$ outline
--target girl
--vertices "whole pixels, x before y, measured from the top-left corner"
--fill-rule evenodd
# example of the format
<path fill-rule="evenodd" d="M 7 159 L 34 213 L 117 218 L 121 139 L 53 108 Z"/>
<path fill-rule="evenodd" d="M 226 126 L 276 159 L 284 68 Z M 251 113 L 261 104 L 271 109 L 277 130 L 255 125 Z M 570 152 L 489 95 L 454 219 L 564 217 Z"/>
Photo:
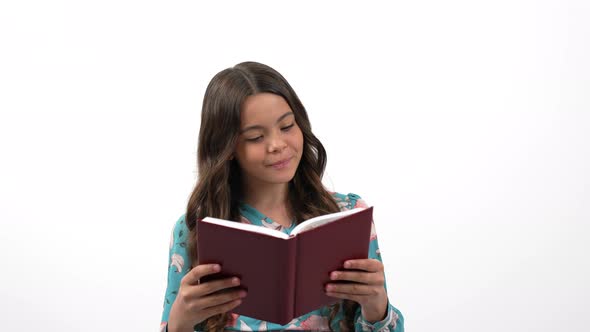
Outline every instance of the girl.
<path fill-rule="evenodd" d="M 348 272 L 333 272 L 330 279 L 341 282 L 327 285 L 325 291 L 330 296 L 341 299 L 336 305 L 321 308 L 293 320 L 285 326 L 230 313 L 247 294 L 234 288 L 240 282 L 238 277 L 200 283 L 200 278 L 221 270 L 219 265 L 197 265 L 198 257 L 196 250 L 196 223 L 198 219 L 209 216 L 276 229 L 289 234 L 298 222 L 316 216 L 367 205 L 356 195 L 327 192 L 321 182 L 326 163 L 326 153 L 321 142 L 313 135 L 306 111 L 293 89 L 281 74 L 266 65 L 254 62 L 244 62 L 218 73 L 209 84 L 204 97 L 198 145 L 198 181 L 188 203 L 186 213 L 176 222 L 171 239 L 168 280 L 161 326 L 161 331 L 180 332 L 228 330 L 259 331 L 292 329 L 299 330 L 322 330 L 403 331 L 403 316 L 388 302 L 384 274 L 376 236 L 373 228 L 368 259 L 350 260 L 344 264 Z"/>

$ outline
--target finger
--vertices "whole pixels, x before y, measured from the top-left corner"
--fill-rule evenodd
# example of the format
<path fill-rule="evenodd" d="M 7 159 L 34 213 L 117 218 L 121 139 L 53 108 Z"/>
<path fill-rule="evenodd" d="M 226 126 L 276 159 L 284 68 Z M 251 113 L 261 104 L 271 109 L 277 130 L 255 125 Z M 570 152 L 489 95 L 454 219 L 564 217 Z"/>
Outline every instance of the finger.
<path fill-rule="evenodd" d="M 232 301 L 217 306 L 211 307 L 206 309 L 202 312 L 204 317 L 208 318 L 215 315 L 228 312 L 240 305 L 242 302 L 240 299 Z"/>
<path fill-rule="evenodd" d="M 231 291 L 221 291 L 201 298 L 197 300 L 195 305 L 200 308 L 206 309 L 209 308 L 214 307 L 233 301 L 246 297 L 247 293 L 245 290 L 233 290 Z"/>
<path fill-rule="evenodd" d="M 333 271 L 330 276 L 331 280 L 351 281 L 354 282 L 367 284 L 372 285 L 382 285 L 384 282 L 384 278 L 383 273 L 377 272 L 361 272 L 339 271 Z"/>
<path fill-rule="evenodd" d="M 232 277 L 230 278 L 226 278 L 218 280 L 209 281 L 195 286 L 194 296 L 198 296 L 199 297 L 217 292 L 228 288 L 235 287 L 240 285 L 240 279 L 236 277 Z"/>
<path fill-rule="evenodd" d="M 356 302 L 361 303 L 362 299 L 362 297 L 357 295 L 353 295 L 345 293 L 331 292 L 326 292 L 326 295 L 330 297 L 338 298 L 342 299 L 351 300 Z"/>
<path fill-rule="evenodd" d="M 375 259 L 360 259 L 356 260 L 349 260 L 344 263 L 344 267 L 347 269 L 356 269 L 371 272 L 376 272 L 383 271 L 383 264 L 379 260 Z"/>
<path fill-rule="evenodd" d="M 363 284 L 352 283 L 336 284 L 331 283 L 327 284 L 325 290 L 328 292 L 345 293 L 353 295 L 377 295 L 378 292 L 375 291 L 375 287 Z"/>
<path fill-rule="evenodd" d="M 202 277 L 208 275 L 216 273 L 222 270 L 218 264 L 201 264 L 203 265 L 198 265 L 190 270 L 183 278 L 180 283 L 191 285 L 197 285 Z"/>

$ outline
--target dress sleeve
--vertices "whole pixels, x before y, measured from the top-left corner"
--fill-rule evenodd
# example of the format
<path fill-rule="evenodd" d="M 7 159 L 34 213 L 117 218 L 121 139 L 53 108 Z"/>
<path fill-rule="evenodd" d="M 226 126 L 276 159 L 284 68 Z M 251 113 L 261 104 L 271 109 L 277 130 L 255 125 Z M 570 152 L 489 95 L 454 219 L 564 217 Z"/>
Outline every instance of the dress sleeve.
<path fill-rule="evenodd" d="M 396 308 L 388 301 L 387 316 L 381 321 L 371 323 L 365 320 L 362 316 L 360 306 L 357 310 L 355 317 L 355 331 L 374 331 L 383 332 L 387 331 L 396 332 L 404 332 L 404 318 L 400 311 Z M 370 239 L 369 251 L 368 258 L 376 259 L 383 263 L 380 252 L 377 237 L 376 229 L 374 223 L 372 225 Z M 353 194 L 348 194 L 349 208 L 365 208 L 369 206 L 366 203 L 360 196 Z M 385 280 L 385 288 L 387 291 L 387 283 Z"/>
<path fill-rule="evenodd" d="M 185 221 L 185 217 L 183 214 L 177 221 L 173 227 L 170 240 L 168 266 L 167 284 L 163 306 L 163 311 L 160 328 L 161 332 L 167 331 L 167 325 L 171 307 L 175 300 L 180 286 L 180 283 L 182 279 L 190 269 L 191 263 L 187 248 L 188 244 L 188 237 L 189 231 Z"/>

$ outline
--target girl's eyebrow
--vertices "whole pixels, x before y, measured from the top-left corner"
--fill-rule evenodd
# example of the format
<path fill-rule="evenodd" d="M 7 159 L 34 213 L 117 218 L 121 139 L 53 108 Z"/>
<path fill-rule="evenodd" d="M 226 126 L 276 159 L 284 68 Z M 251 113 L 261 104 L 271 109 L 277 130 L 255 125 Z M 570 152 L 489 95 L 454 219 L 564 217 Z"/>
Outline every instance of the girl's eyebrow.
<path fill-rule="evenodd" d="M 264 129 L 264 127 L 260 125 L 253 125 L 245 128 L 240 131 L 240 134 L 242 134 L 247 131 L 255 129 Z M 295 114 L 291 111 L 289 111 L 279 117 L 276 121 L 277 124 L 282 120 L 288 116 L 290 115 L 294 115 Z"/>

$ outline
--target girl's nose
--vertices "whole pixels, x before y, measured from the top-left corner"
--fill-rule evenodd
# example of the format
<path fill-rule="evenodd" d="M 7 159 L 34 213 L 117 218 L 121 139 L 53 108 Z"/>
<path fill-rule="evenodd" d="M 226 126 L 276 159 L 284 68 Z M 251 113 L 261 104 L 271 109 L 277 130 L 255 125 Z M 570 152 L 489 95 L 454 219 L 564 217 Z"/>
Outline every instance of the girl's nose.
<path fill-rule="evenodd" d="M 268 152 L 273 152 L 282 151 L 287 145 L 284 139 L 282 139 L 278 137 L 273 137 L 269 142 L 268 148 Z"/>

